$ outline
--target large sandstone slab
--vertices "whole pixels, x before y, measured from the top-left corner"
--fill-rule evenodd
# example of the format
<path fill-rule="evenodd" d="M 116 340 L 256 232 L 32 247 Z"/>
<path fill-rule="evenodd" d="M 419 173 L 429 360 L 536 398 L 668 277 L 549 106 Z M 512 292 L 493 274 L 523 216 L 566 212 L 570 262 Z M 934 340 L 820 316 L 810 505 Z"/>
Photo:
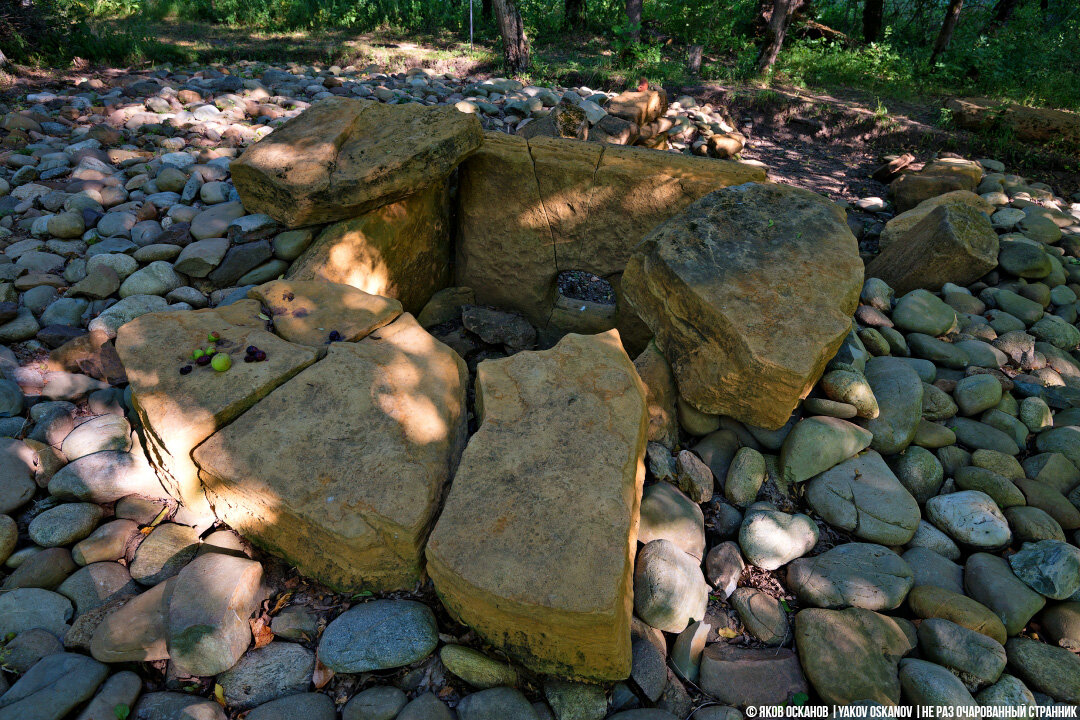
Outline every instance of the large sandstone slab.
<path fill-rule="evenodd" d="M 631 660 L 632 577 L 647 430 L 645 390 L 615 331 L 593 336 L 568 335 L 549 351 L 519 353 L 509 358 L 482 362 L 477 371 L 476 403 L 481 424 L 466 449 L 442 513 L 427 546 L 428 571 L 445 606 L 459 619 L 520 663 L 538 672 L 598 680 L 617 680 L 629 676 Z"/>
<path fill-rule="evenodd" d="M 621 295 L 620 277 L 635 247 L 652 228 L 711 191 L 734 184 L 766 180 L 763 169 L 739 163 L 648 150 L 552 138 L 530 138 L 488 133 L 480 150 L 462 164 L 459 185 L 456 284 L 474 288 L 479 303 L 518 310 L 549 336 L 617 327 L 624 342 L 635 353 L 642 349 L 649 335 Z M 616 294 L 616 312 L 586 306 L 586 313 L 557 312 L 560 296 L 556 281 L 559 271 L 580 270 L 596 274 L 610 282 Z M 580 310 L 584 303 L 571 301 L 566 304 Z"/>
<path fill-rule="evenodd" d="M 935 209 L 940 206 L 957 204 L 966 205 L 990 215 L 995 211 L 996 207 L 989 202 L 973 192 L 966 190 L 958 190 L 939 195 L 925 200 L 912 209 L 897 215 L 888 221 L 881 233 L 879 240 L 879 247 L 883 250 L 907 233 Z"/>
<path fill-rule="evenodd" d="M 1047 142 L 1060 143 L 1064 149 L 1080 149 L 1080 114 L 1058 109 L 1027 107 L 1015 104 L 1002 105 L 999 101 L 981 98 L 956 98 L 948 100 L 946 105 L 951 111 L 956 122 L 960 127 L 973 130 L 985 130 L 1003 127 L 1010 129 L 1018 141 L 1026 142 Z"/>
<path fill-rule="evenodd" d="M 666 92 L 662 90 L 628 91 L 624 92 L 610 99 L 605 108 L 608 113 L 641 126 L 654 121 L 666 111 L 668 106 L 668 100 Z"/>
<path fill-rule="evenodd" d="M 393 299 L 370 294 L 347 285 L 331 282 L 275 280 L 253 288 L 248 293 L 248 297 L 257 300 L 269 309 L 269 313 L 275 332 L 286 340 L 300 344 L 321 347 L 327 344 L 332 333 L 337 333 L 336 339 L 352 342 L 362 339 L 374 330 L 391 322 L 401 314 L 401 304 Z"/>
<path fill-rule="evenodd" d="M 306 251 L 295 261 L 285 276 L 292 280 L 321 280 L 350 285 L 368 293 L 398 299 L 408 312 L 418 313 L 433 294 L 449 284 L 450 240 L 449 201 L 446 182 L 431 186 L 399 201 L 382 206 L 325 228 Z"/>
<path fill-rule="evenodd" d="M 256 543 L 296 565 L 302 573 L 343 591 L 412 589 L 422 576 L 422 546 L 465 442 L 467 368 L 459 356 L 422 329 L 408 313 L 356 343 L 333 343 L 324 358 L 282 385 L 238 419 L 203 443 L 194 453 L 208 497 L 218 517 Z"/>
<path fill-rule="evenodd" d="M 482 140 L 480 121 L 473 115 L 460 113 L 452 106 L 389 105 L 374 101 L 348 98 L 328 98 L 312 106 L 245 151 L 231 166 L 232 179 L 248 213 L 264 213 L 290 227 L 337 221 L 355 217 L 386 204 L 397 202 L 424 188 L 442 183 L 462 159 L 478 148 Z"/>
<path fill-rule="evenodd" d="M 958 201 L 934 207 L 917 223 L 886 246 L 866 267 L 867 275 L 885 280 L 899 295 L 920 288 L 938 291 L 947 281 L 967 286 L 998 265 L 999 240 L 986 213 L 973 206 Z M 907 213 L 916 213 L 932 199 Z"/>
<path fill-rule="evenodd" d="M 290 343 L 265 330 L 265 322 L 259 318 L 259 303 L 251 299 L 216 309 L 146 314 L 120 327 L 115 347 L 126 369 L 132 391 L 132 402 L 145 430 L 145 447 L 166 488 L 195 512 L 209 512 L 190 452 L 217 430 L 230 422 L 317 358 L 315 349 Z M 194 348 L 206 348 L 210 332 L 218 332 L 222 340 L 216 347 L 234 357 L 231 370 L 219 373 L 207 367 L 196 367 L 190 374 L 180 374 L 180 367 L 190 364 Z M 266 362 L 243 363 L 245 348 L 253 344 L 267 353 Z"/>
<path fill-rule="evenodd" d="M 626 298 L 655 335 L 657 344 L 672 365 L 681 397 L 702 412 L 732 416 L 752 425 L 776 429 L 786 423 L 799 400 L 806 396 L 850 330 L 850 318 L 857 304 L 864 274 L 857 243 L 847 226 L 842 210 L 823 197 L 803 189 L 779 185 L 745 184 L 711 193 L 654 230 L 636 250 L 621 281 Z"/>
<path fill-rule="evenodd" d="M 983 169 L 977 162 L 956 158 L 940 158 L 927 164 L 917 173 L 905 173 L 890 183 L 889 191 L 899 212 L 906 212 L 928 199 L 944 194 L 960 190 L 975 191 L 983 174 Z"/>

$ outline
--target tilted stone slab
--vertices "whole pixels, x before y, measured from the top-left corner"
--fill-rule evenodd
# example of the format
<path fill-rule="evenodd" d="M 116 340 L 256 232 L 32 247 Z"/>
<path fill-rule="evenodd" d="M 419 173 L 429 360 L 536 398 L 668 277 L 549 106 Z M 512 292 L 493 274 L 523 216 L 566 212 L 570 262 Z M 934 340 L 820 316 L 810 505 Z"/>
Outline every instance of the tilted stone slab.
<path fill-rule="evenodd" d="M 331 333 L 337 333 L 336 340 L 355 341 L 363 338 L 374 330 L 391 322 L 401 314 L 401 304 L 395 300 L 367 293 L 347 285 L 326 282 L 275 280 L 251 289 L 247 297 L 257 300 L 267 307 L 275 332 L 285 339 L 299 344 L 322 347 L 329 343 Z"/>
<path fill-rule="evenodd" d="M 595 336 L 567 335 L 550 351 L 518 353 L 509 358 L 482 362 L 477 370 L 477 406 L 482 423 L 466 449 L 443 510 L 427 547 L 428 571 L 444 604 L 456 617 L 476 630 L 484 639 L 534 671 L 597 680 L 617 680 L 629 676 L 632 577 L 647 430 L 645 390 L 615 331 Z"/>
<path fill-rule="evenodd" d="M 467 370 L 462 358 L 423 330 L 408 313 L 356 343 L 333 343 L 324 358 L 291 379 L 198 448 L 194 456 L 216 515 L 251 540 L 293 563 L 302 573 L 343 591 L 412 589 L 422 576 L 422 546 L 465 443 Z"/>
<path fill-rule="evenodd" d="M 650 150 L 555 138 L 530 138 L 487 132 L 482 148 L 462 164 L 459 185 L 456 284 L 474 288 L 478 303 L 518 310 L 549 336 L 617 327 L 625 345 L 635 354 L 643 348 L 649 334 L 621 296 L 620 279 L 631 253 L 647 232 L 705 194 L 725 186 L 766 180 L 764 169 L 736 162 L 694 157 Z M 616 312 L 560 297 L 556 276 L 567 269 L 591 272 L 609 281 L 616 293 Z"/>
<path fill-rule="evenodd" d="M 481 124 L 476 116 L 459 112 L 452 106 L 393 105 L 352 98 L 331 98 L 319 101 L 250 148 L 230 166 L 233 182 L 248 213 L 264 213 L 291 228 L 352 218 L 386 204 L 397 202 L 420 190 L 444 181 L 458 164 L 481 144 Z"/>
<path fill-rule="evenodd" d="M 899 295 L 921 287 L 937 291 L 947 282 L 968 285 L 997 266 L 999 246 L 998 238 L 987 215 L 979 209 L 958 201 L 935 207 L 910 229 L 898 237 L 867 265 L 867 275 L 885 280 Z M 929 200 L 908 213 L 917 213 Z"/>
<path fill-rule="evenodd" d="M 408 312 L 418 313 L 434 293 L 447 285 L 450 278 L 451 234 L 447 185 L 443 182 L 420 191 L 400 201 L 385 205 L 350 219 L 335 223 L 325 228 L 306 251 L 296 259 L 286 274 L 290 280 L 322 280 L 349 285 L 369 293 L 399 300 Z"/>
<path fill-rule="evenodd" d="M 260 310 L 257 300 L 245 300 L 219 309 L 145 314 L 120 327 L 115 345 L 130 380 L 133 407 L 142 421 L 148 453 L 166 488 L 196 513 L 210 512 L 190 452 L 219 428 L 227 424 L 316 359 L 316 350 L 287 342 L 266 330 L 266 322 L 258 317 Z M 232 354 L 233 364 L 228 373 L 196 366 L 190 374 L 180 374 L 180 367 L 192 363 L 191 354 L 195 348 L 207 348 L 210 332 L 220 333 L 219 351 Z M 243 363 L 246 347 L 253 344 L 267 353 L 266 362 Z"/>
<path fill-rule="evenodd" d="M 702 412 L 732 416 L 752 425 L 775 429 L 786 423 L 799 400 L 807 395 L 849 331 L 863 280 L 863 265 L 842 210 L 822 196 L 801 188 L 749 183 L 711 193 L 655 229 L 635 250 L 621 281 L 626 298 L 655 335 L 657 344 L 672 365 L 681 397 Z"/>
<path fill-rule="evenodd" d="M 883 251 L 890 245 L 902 237 L 939 206 L 956 204 L 968 206 L 992 216 L 997 207 L 973 192 L 965 190 L 959 190 L 950 192 L 927 199 L 912 209 L 897 215 L 886 223 L 879 240 L 879 248 Z"/>

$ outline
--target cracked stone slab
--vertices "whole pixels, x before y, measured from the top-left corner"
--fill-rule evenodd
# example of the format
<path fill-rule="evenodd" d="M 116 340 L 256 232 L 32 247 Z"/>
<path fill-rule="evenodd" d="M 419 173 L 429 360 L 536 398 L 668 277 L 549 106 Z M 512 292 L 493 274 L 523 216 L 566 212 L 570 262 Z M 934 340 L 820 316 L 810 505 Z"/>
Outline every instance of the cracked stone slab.
<path fill-rule="evenodd" d="M 344 591 L 412 589 L 422 577 L 422 549 L 440 500 L 458 462 L 466 437 L 465 391 L 469 377 L 463 360 L 405 314 L 356 343 L 332 343 L 324 358 L 281 385 L 235 421 L 208 439 L 193 454 L 209 499 L 219 517 L 250 540 L 291 562 L 305 575 Z"/>
<path fill-rule="evenodd" d="M 619 278 L 634 248 L 649 230 L 707 193 L 721 187 L 767 179 L 763 169 L 735 162 L 556 138 L 508 136 L 500 133 L 486 133 L 482 147 L 462 164 L 458 197 L 459 237 L 456 284 L 475 288 L 478 303 L 520 311 L 535 325 L 556 336 L 566 332 L 594 332 L 597 321 L 605 328 L 618 327 L 624 343 L 636 353 L 642 348 L 649 334 L 623 299 Z M 601 318 L 582 318 L 558 305 L 557 274 L 570 269 L 593 273 L 609 281 L 616 293 L 616 311 Z"/>
<path fill-rule="evenodd" d="M 132 392 L 132 403 L 145 431 L 145 447 L 166 488 L 195 513 L 210 513 L 191 454 L 195 447 L 220 428 L 228 424 L 277 387 L 316 359 L 316 350 L 285 341 L 265 329 L 257 300 L 245 300 L 225 307 L 203 310 L 145 314 L 120 327 L 115 347 L 126 369 Z M 234 360 L 229 372 L 217 372 L 208 367 L 194 366 L 190 356 L 195 348 L 207 348 L 210 333 L 219 332 L 218 352 L 228 352 Z M 246 346 L 253 345 L 267 352 L 266 362 L 243 363 Z M 181 375 L 180 368 L 192 364 L 191 373 Z"/>
<path fill-rule="evenodd" d="M 839 207 L 824 197 L 805 189 L 773 184 L 747 183 L 711 192 L 655 228 L 634 250 L 622 278 L 622 289 L 628 302 L 654 334 L 656 343 L 671 365 L 682 399 L 701 412 L 729 416 L 748 424 L 775 430 L 786 424 L 799 401 L 810 392 L 849 331 L 863 281 L 863 265 L 856 242 Z"/>
<path fill-rule="evenodd" d="M 520 352 L 508 358 L 481 362 L 477 372 L 477 407 L 481 422 L 464 453 L 448 497 L 427 547 L 428 571 L 446 608 L 486 640 L 533 671 L 594 680 L 617 680 L 629 676 L 631 664 L 632 577 L 647 430 L 645 390 L 615 331 L 598 336 L 567 335 L 552 350 Z"/>

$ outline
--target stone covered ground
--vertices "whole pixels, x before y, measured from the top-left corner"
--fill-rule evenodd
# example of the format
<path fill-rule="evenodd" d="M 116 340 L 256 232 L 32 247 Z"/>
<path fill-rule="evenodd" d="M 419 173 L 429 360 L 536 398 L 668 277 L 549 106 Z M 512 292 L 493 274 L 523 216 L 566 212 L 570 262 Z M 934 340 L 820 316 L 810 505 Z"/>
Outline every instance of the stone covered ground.
<path fill-rule="evenodd" d="M 851 328 L 812 392 L 782 429 L 770 430 L 703 413 L 680 398 L 665 358 L 651 345 L 635 362 L 648 393 L 649 434 L 633 587 L 629 678 L 594 685 L 547 676 L 515 662 L 448 614 L 427 582 L 413 592 L 336 594 L 166 492 L 152 468 L 115 343 L 121 326 L 158 311 L 230 306 L 235 327 L 257 327 L 259 308 L 247 292 L 280 276 L 314 239 L 312 230 L 283 230 L 270 217 L 246 213 L 230 178 L 230 162 L 247 146 L 315 101 L 332 95 L 456 105 L 492 130 L 511 131 L 563 102 L 568 118 L 610 140 L 628 128 L 604 110 L 610 96 L 587 89 L 522 88 L 511 81 L 473 82 L 418 72 L 392 77 L 354 70 L 240 66 L 227 69 L 101 75 L 72 85 L 37 88 L 3 110 L 0 180 L 0 534 L 0 718 L 59 718 L 387 720 L 521 718 L 658 720 L 736 718 L 746 705 L 796 703 L 1043 705 L 1080 703 L 1080 301 L 1080 204 L 991 160 L 942 159 L 893 182 L 891 201 L 867 196 L 845 205 L 848 224 L 862 238 L 868 269 Z M 529 363 L 537 333 L 522 318 L 470 305 L 460 289 L 417 316 L 461 354 L 472 383 L 479 361 L 509 355 Z M 742 141 L 723 112 L 681 97 L 662 117 L 634 130 L 640 143 L 716 158 L 739 152 Z M 565 280 L 563 293 L 604 304 L 612 290 L 583 274 Z M 401 312 L 380 307 L 359 338 Z M 258 368 L 260 348 L 278 360 L 272 335 L 248 354 Z"/>

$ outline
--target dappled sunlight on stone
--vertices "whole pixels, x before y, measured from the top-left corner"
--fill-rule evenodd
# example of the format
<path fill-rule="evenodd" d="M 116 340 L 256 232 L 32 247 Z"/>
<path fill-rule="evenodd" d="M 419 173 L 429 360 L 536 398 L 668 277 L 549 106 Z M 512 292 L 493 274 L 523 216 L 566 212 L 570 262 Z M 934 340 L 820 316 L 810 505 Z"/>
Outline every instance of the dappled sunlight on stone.
<path fill-rule="evenodd" d="M 212 433 L 237 417 L 269 392 L 315 359 L 315 351 L 289 343 L 258 327 L 259 303 L 249 299 L 220 309 L 144 315 L 120 328 L 116 349 L 129 372 L 133 404 L 145 430 L 146 446 L 168 489 L 197 513 L 209 511 L 189 453 Z M 235 356 L 232 369 L 225 374 L 203 366 L 188 374 L 180 374 L 180 367 L 192 364 L 192 350 L 208 347 L 210 333 L 219 333 L 218 351 Z M 242 363 L 244 348 L 252 344 L 267 352 L 266 363 Z"/>
<path fill-rule="evenodd" d="M 461 160 L 480 145 L 481 135 L 479 120 L 448 107 L 418 107 L 404 114 L 399 107 L 353 98 L 329 98 L 310 107 L 302 119 L 294 118 L 261 142 L 252 146 L 230 167 L 238 193 L 249 211 L 262 212 L 291 227 L 346 220 L 401 200 L 430 185 L 439 186 Z"/>
<path fill-rule="evenodd" d="M 568 335 L 550 351 L 519 353 L 510 358 L 479 364 L 476 405 L 483 422 L 471 440 L 427 549 L 428 570 L 443 601 L 454 615 L 509 655 L 536 671 L 597 679 L 620 679 L 629 671 L 629 625 L 632 601 L 631 581 L 647 424 L 644 388 L 622 346 L 616 331 L 597 336 Z"/>
<path fill-rule="evenodd" d="M 417 193 L 399 202 L 386 205 L 356 218 L 328 226 L 293 264 L 286 276 L 292 280 L 322 280 L 350 285 L 368 293 L 398 299 L 408 312 L 418 312 L 434 292 L 445 287 L 449 280 L 450 243 L 447 189 L 444 183 Z"/>
<path fill-rule="evenodd" d="M 285 339 L 297 343 L 319 347 L 336 340 L 356 341 L 397 318 L 401 312 L 401 304 L 395 300 L 368 293 L 345 284 L 311 281 L 276 280 L 249 290 L 248 297 L 261 301 L 268 308 L 275 331 Z"/>
<path fill-rule="evenodd" d="M 331 343 L 325 358 L 298 374 L 199 447 L 194 454 L 209 498 L 218 516 L 251 540 L 285 557 L 304 573 L 339 589 L 409 590 L 421 577 L 421 552 L 429 528 L 465 443 L 465 390 L 467 375 L 463 360 L 434 339 L 407 314 L 356 343 Z"/>
<path fill-rule="evenodd" d="M 570 328 L 552 326 L 558 317 L 552 314 L 558 298 L 554 282 L 559 270 L 581 269 L 613 281 L 621 273 L 634 247 L 652 227 L 678 213 L 692 201 L 717 188 L 749 181 L 765 181 L 764 170 L 734 162 L 658 153 L 647 150 L 541 137 L 532 139 L 488 133 L 480 150 L 462 164 L 458 200 L 459 237 L 457 247 L 456 283 L 474 288 L 479 302 L 522 312 L 532 323 L 556 338 Z M 647 340 L 640 322 L 619 301 L 616 323 L 625 344 L 638 352 Z"/>

